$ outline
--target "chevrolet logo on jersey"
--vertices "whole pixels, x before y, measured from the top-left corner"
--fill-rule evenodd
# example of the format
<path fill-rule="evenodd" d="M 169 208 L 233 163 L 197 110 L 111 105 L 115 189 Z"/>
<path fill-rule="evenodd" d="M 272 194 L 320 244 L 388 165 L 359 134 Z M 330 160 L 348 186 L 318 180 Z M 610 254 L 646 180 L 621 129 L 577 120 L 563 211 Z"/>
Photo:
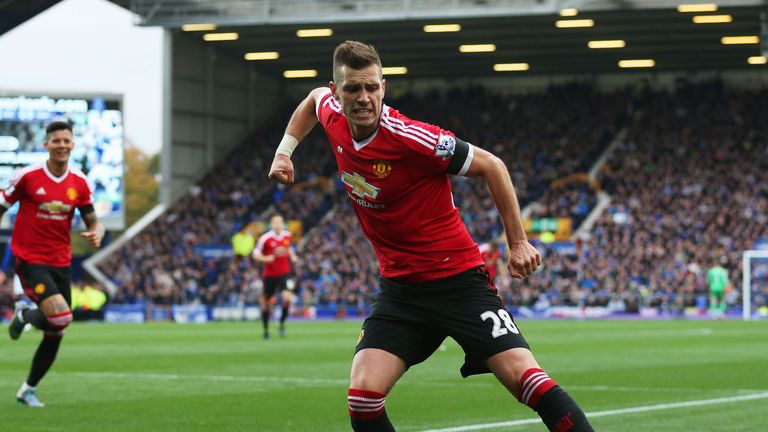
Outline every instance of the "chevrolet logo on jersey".
<path fill-rule="evenodd" d="M 342 172 L 341 180 L 345 184 L 351 187 L 354 194 L 365 199 L 366 195 L 376 200 L 380 189 L 373 186 L 367 182 L 365 178 L 357 173 L 350 174 L 346 172 Z"/>
<path fill-rule="evenodd" d="M 60 201 L 53 201 L 51 202 L 42 203 L 39 207 L 39 209 L 47 211 L 53 213 L 67 213 L 71 210 L 72 206 L 64 203 Z"/>

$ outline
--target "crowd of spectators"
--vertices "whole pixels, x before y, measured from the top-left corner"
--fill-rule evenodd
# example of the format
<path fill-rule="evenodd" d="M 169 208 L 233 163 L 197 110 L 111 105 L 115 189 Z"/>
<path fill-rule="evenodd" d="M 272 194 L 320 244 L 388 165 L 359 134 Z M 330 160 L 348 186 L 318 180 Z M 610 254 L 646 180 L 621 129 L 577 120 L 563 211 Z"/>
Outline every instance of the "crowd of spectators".
<path fill-rule="evenodd" d="M 307 300 L 319 305 L 366 305 L 376 288 L 377 265 L 370 245 L 363 239 L 348 203 L 337 180 L 336 168 L 321 132 L 316 130 L 302 146 L 294 158 L 300 183 L 290 188 L 266 182 L 265 174 L 285 123 L 285 112 L 279 119 L 269 122 L 274 128 L 263 128 L 199 182 L 169 210 L 112 256 L 100 264 L 100 268 L 120 287 L 115 302 L 187 303 L 199 301 L 208 304 L 231 304 L 254 301 L 261 286 L 259 269 L 247 260 L 237 262 L 226 255 L 204 257 L 200 247 L 228 244 L 231 236 L 252 220 L 266 220 L 270 212 L 280 212 L 290 219 L 300 219 L 308 237 L 300 247 L 301 262 L 296 266 L 297 277 L 306 290 Z M 586 85 L 573 84 L 533 96 L 506 96 L 494 94 L 480 87 L 407 96 L 396 100 L 391 104 L 408 115 L 441 125 L 477 145 L 490 147 L 511 165 L 523 205 L 544 191 L 553 179 L 587 169 L 589 164 L 575 155 L 598 156 L 615 131 L 625 109 L 625 95 L 600 95 Z M 502 229 L 489 194 L 480 179 L 454 179 L 456 202 L 473 236 L 481 242 L 498 237 Z M 322 218 L 333 207 L 334 218 Z M 535 122 L 548 124 L 544 131 Z"/>
<path fill-rule="evenodd" d="M 353 308 L 357 314 L 363 314 L 378 289 L 378 266 L 372 246 L 363 235 L 351 204 L 345 198 L 310 232 L 300 248 L 300 263 L 296 267 L 296 278 L 303 291 L 303 300 L 305 305 L 311 305 L 337 307 L 342 314 Z"/>
<path fill-rule="evenodd" d="M 293 186 L 301 189 L 302 193 L 292 194 L 283 186 L 268 182 L 266 174 L 274 152 L 275 143 L 280 141 L 286 120 L 284 112 L 279 118 L 257 131 L 241 146 L 221 162 L 164 213 L 115 253 L 99 264 L 99 268 L 120 288 L 114 302 L 172 304 L 198 302 L 209 304 L 234 304 L 238 302 L 255 302 L 256 292 L 261 286 L 259 271 L 249 261 L 234 262 L 228 253 L 214 253 L 221 245 L 229 245 L 233 235 L 254 220 L 267 220 L 271 211 L 283 211 L 291 218 L 300 218 L 307 230 L 331 207 L 333 190 L 326 187 L 324 182 L 314 182 L 319 174 L 330 169 L 324 147 L 318 143 L 320 137 L 315 133 L 293 160 L 299 173 L 309 173 L 304 184 Z"/>
<path fill-rule="evenodd" d="M 571 218 L 573 227 L 579 227 L 597 202 L 596 188 L 592 183 L 587 180 L 577 180 L 555 187 L 551 187 L 545 191 L 536 201 L 536 205 L 532 207 L 531 218 Z"/>
<path fill-rule="evenodd" d="M 7 276 L 5 272 L 0 272 L 0 321 L 10 319 L 12 314 L 15 300 L 13 290 L 13 285 L 12 278 Z"/>
<path fill-rule="evenodd" d="M 460 137 L 499 156 L 510 169 L 518 196 L 522 205 L 535 201 L 544 195 L 554 181 L 579 173 L 586 173 L 634 110 L 633 98 L 628 90 L 607 95 L 599 93 L 589 84 L 574 83 L 552 88 L 542 94 L 522 95 L 508 95 L 493 93 L 481 87 L 454 89 L 443 93 L 436 91 L 421 96 L 411 95 L 397 101 L 397 107 L 411 117 L 435 123 L 454 132 Z M 488 195 L 482 181 L 468 181 L 466 197 L 484 197 Z M 490 202 L 482 202 L 477 209 L 488 209 Z M 483 213 L 472 209 L 470 213 Z M 460 178 L 454 181 L 455 189 Z"/>
<path fill-rule="evenodd" d="M 732 305 L 740 301 L 741 253 L 752 248 L 757 241 L 768 236 L 768 106 L 768 91 L 727 90 L 718 82 L 705 84 L 679 83 L 675 91 L 655 93 L 647 97 L 643 110 L 630 126 L 625 140 L 609 159 L 601 180 L 611 198 L 610 207 L 601 216 L 587 238 L 577 240 L 573 249 L 559 255 L 554 248 L 543 248 L 551 254 L 543 271 L 517 285 L 506 293 L 512 303 L 534 307 L 538 304 L 589 305 L 611 306 L 620 311 L 637 311 L 643 307 L 657 308 L 672 313 L 680 313 L 687 307 L 704 308 L 707 296 L 706 271 L 717 262 L 724 263 L 734 287 L 728 299 Z M 765 303 L 768 292 L 760 292 L 756 299 L 758 304 Z"/>
<path fill-rule="evenodd" d="M 699 305 L 706 296 L 705 273 L 715 260 L 724 260 L 733 282 L 740 280 L 740 253 L 768 234 L 768 104 L 764 104 L 768 91 L 728 90 L 718 83 L 694 85 L 679 83 L 675 90 L 631 95 L 630 91 L 604 95 L 585 84 L 571 84 L 534 95 L 503 95 L 478 87 L 406 95 L 386 101 L 409 116 L 442 126 L 464 139 L 499 155 L 508 165 L 522 206 L 535 202 L 533 217 L 571 217 L 576 228 L 594 206 L 599 185 L 611 195 L 611 203 L 588 235 L 567 245 L 538 243 L 545 256 L 544 270 L 520 282 L 510 280 L 499 259 L 496 283 L 505 302 L 514 306 L 545 310 L 551 306 L 608 306 L 617 311 L 633 312 L 645 307 L 671 311 Z M 113 302 L 166 304 L 199 302 L 210 305 L 254 304 L 261 289 L 260 269 L 251 260 L 204 254 L 206 246 L 229 245 L 231 236 L 254 220 L 266 221 L 271 212 L 302 221 L 304 237 L 299 246 L 295 275 L 303 306 L 331 307 L 363 314 L 378 289 L 378 268 L 373 249 L 361 232 L 351 205 L 338 181 L 335 164 L 322 133 L 316 130 L 296 153 L 297 184 L 290 187 L 268 183 L 265 175 L 291 108 L 257 132 L 147 228 L 99 266 L 120 288 Z M 452 178 L 454 199 L 473 238 L 480 244 L 498 239 L 504 232 L 491 196 L 481 178 Z M 597 183 L 578 178 L 589 169 L 622 127 L 628 127 L 627 135 L 607 161 Z M 732 303 L 739 299 L 737 289 L 728 297 Z M 768 291 L 756 300 L 768 301 Z"/>

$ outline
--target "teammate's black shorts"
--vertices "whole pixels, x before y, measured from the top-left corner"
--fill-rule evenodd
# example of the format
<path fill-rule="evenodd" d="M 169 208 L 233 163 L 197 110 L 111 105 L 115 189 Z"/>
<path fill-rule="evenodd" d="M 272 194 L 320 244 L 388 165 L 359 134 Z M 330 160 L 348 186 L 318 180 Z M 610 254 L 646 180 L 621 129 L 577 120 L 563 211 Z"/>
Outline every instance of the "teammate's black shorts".
<path fill-rule="evenodd" d="M 456 340 L 465 352 L 465 362 L 461 369 L 462 377 L 490 372 L 483 362 L 489 357 L 512 348 L 529 348 L 493 286 L 485 265 L 446 278 L 428 282 L 409 284 L 400 283 L 381 277 L 381 288 L 370 315 L 364 322 L 356 352 L 366 348 L 378 348 L 391 353 L 403 359 L 409 367 L 424 361 L 435 351 L 448 336 Z"/>
<path fill-rule="evenodd" d="M 268 299 L 276 294 L 276 293 L 287 289 L 287 283 L 288 275 L 281 276 L 264 276 L 264 294 Z"/>
<path fill-rule="evenodd" d="M 32 264 L 16 259 L 15 266 L 16 275 L 18 275 L 26 296 L 32 300 L 39 304 L 42 300 L 56 294 L 61 294 L 69 305 L 71 305 L 71 267 L 57 267 L 38 264 Z"/>

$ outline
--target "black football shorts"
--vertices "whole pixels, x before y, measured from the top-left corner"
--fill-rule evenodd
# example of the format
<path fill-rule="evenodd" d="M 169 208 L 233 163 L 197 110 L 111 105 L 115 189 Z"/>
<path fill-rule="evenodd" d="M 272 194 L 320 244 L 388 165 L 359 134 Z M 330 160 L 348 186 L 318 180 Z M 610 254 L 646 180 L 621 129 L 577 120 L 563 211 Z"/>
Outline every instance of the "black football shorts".
<path fill-rule="evenodd" d="M 15 263 L 15 270 L 18 275 L 26 296 L 38 304 L 45 299 L 56 294 L 61 294 L 69 305 L 71 305 L 71 267 L 56 267 L 39 264 L 31 264 L 17 259 Z"/>
<path fill-rule="evenodd" d="M 446 337 L 452 337 L 465 351 L 465 362 L 461 369 L 462 377 L 490 372 L 484 363 L 489 357 L 512 348 L 530 348 L 512 318 L 505 308 L 492 282 L 484 265 L 443 279 L 413 284 L 398 283 L 390 279 L 381 278 L 381 288 L 370 314 L 364 323 L 355 352 L 368 348 L 382 349 L 403 359 L 409 367 L 424 361 L 439 347 Z"/>
<path fill-rule="evenodd" d="M 265 276 L 263 280 L 264 286 L 264 294 L 267 298 L 271 298 L 277 293 L 287 289 L 287 282 L 288 276 L 284 275 L 282 276 Z"/>

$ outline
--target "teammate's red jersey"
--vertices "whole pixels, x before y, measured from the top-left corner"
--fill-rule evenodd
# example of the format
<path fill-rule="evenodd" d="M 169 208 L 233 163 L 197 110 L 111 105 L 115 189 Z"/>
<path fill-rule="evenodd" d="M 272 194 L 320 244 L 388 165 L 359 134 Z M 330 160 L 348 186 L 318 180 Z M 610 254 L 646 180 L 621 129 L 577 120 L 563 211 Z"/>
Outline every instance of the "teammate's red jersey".
<path fill-rule="evenodd" d="M 378 130 L 371 136 L 360 143 L 355 141 L 339 104 L 329 91 L 321 97 L 316 109 L 316 114 L 325 130 L 336 158 L 340 177 L 352 202 L 364 233 L 371 242 L 377 254 L 382 276 L 410 282 L 417 282 L 443 278 L 483 264 L 477 244 L 472 240 L 454 204 L 448 173 L 464 175 L 472 162 L 472 147 L 459 140 L 450 132 L 432 125 L 412 120 L 383 104 Z"/>
<path fill-rule="evenodd" d="M 84 174 L 71 166 L 61 177 L 56 177 L 48 169 L 45 161 L 22 169 L 15 173 L 8 188 L 0 193 L 0 205 L 8 208 L 20 200 L 20 204 L 13 231 L 11 246 L 14 255 L 22 261 L 33 264 L 40 264 L 58 267 L 65 267 L 71 265 L 71 248 L 70 241 L 71 223 L 75 208 L 81 209 L 93 203 L 92 191 Z"/>
<path fill-rule="evenodd" d="M 278 234 L 271 230 L 262 235 L 255 246 L 255 250 L 265 256 L 274 255 L 275 259 L 273 262 L 264 264 L 263 276 L 267 277 L 278 276 L 283 276 L 290 273 L 290 251 L 292 238 L 290 231 L 284 230 Z"/>
<path fill-rule="evenodd" d="M 497 263 L 501 255 L 499 249 L 491 250 L 489 243 L 480 246 L 481 255 L 488 269 L 491 280 L 494 280 L 497 274 Z"/>

